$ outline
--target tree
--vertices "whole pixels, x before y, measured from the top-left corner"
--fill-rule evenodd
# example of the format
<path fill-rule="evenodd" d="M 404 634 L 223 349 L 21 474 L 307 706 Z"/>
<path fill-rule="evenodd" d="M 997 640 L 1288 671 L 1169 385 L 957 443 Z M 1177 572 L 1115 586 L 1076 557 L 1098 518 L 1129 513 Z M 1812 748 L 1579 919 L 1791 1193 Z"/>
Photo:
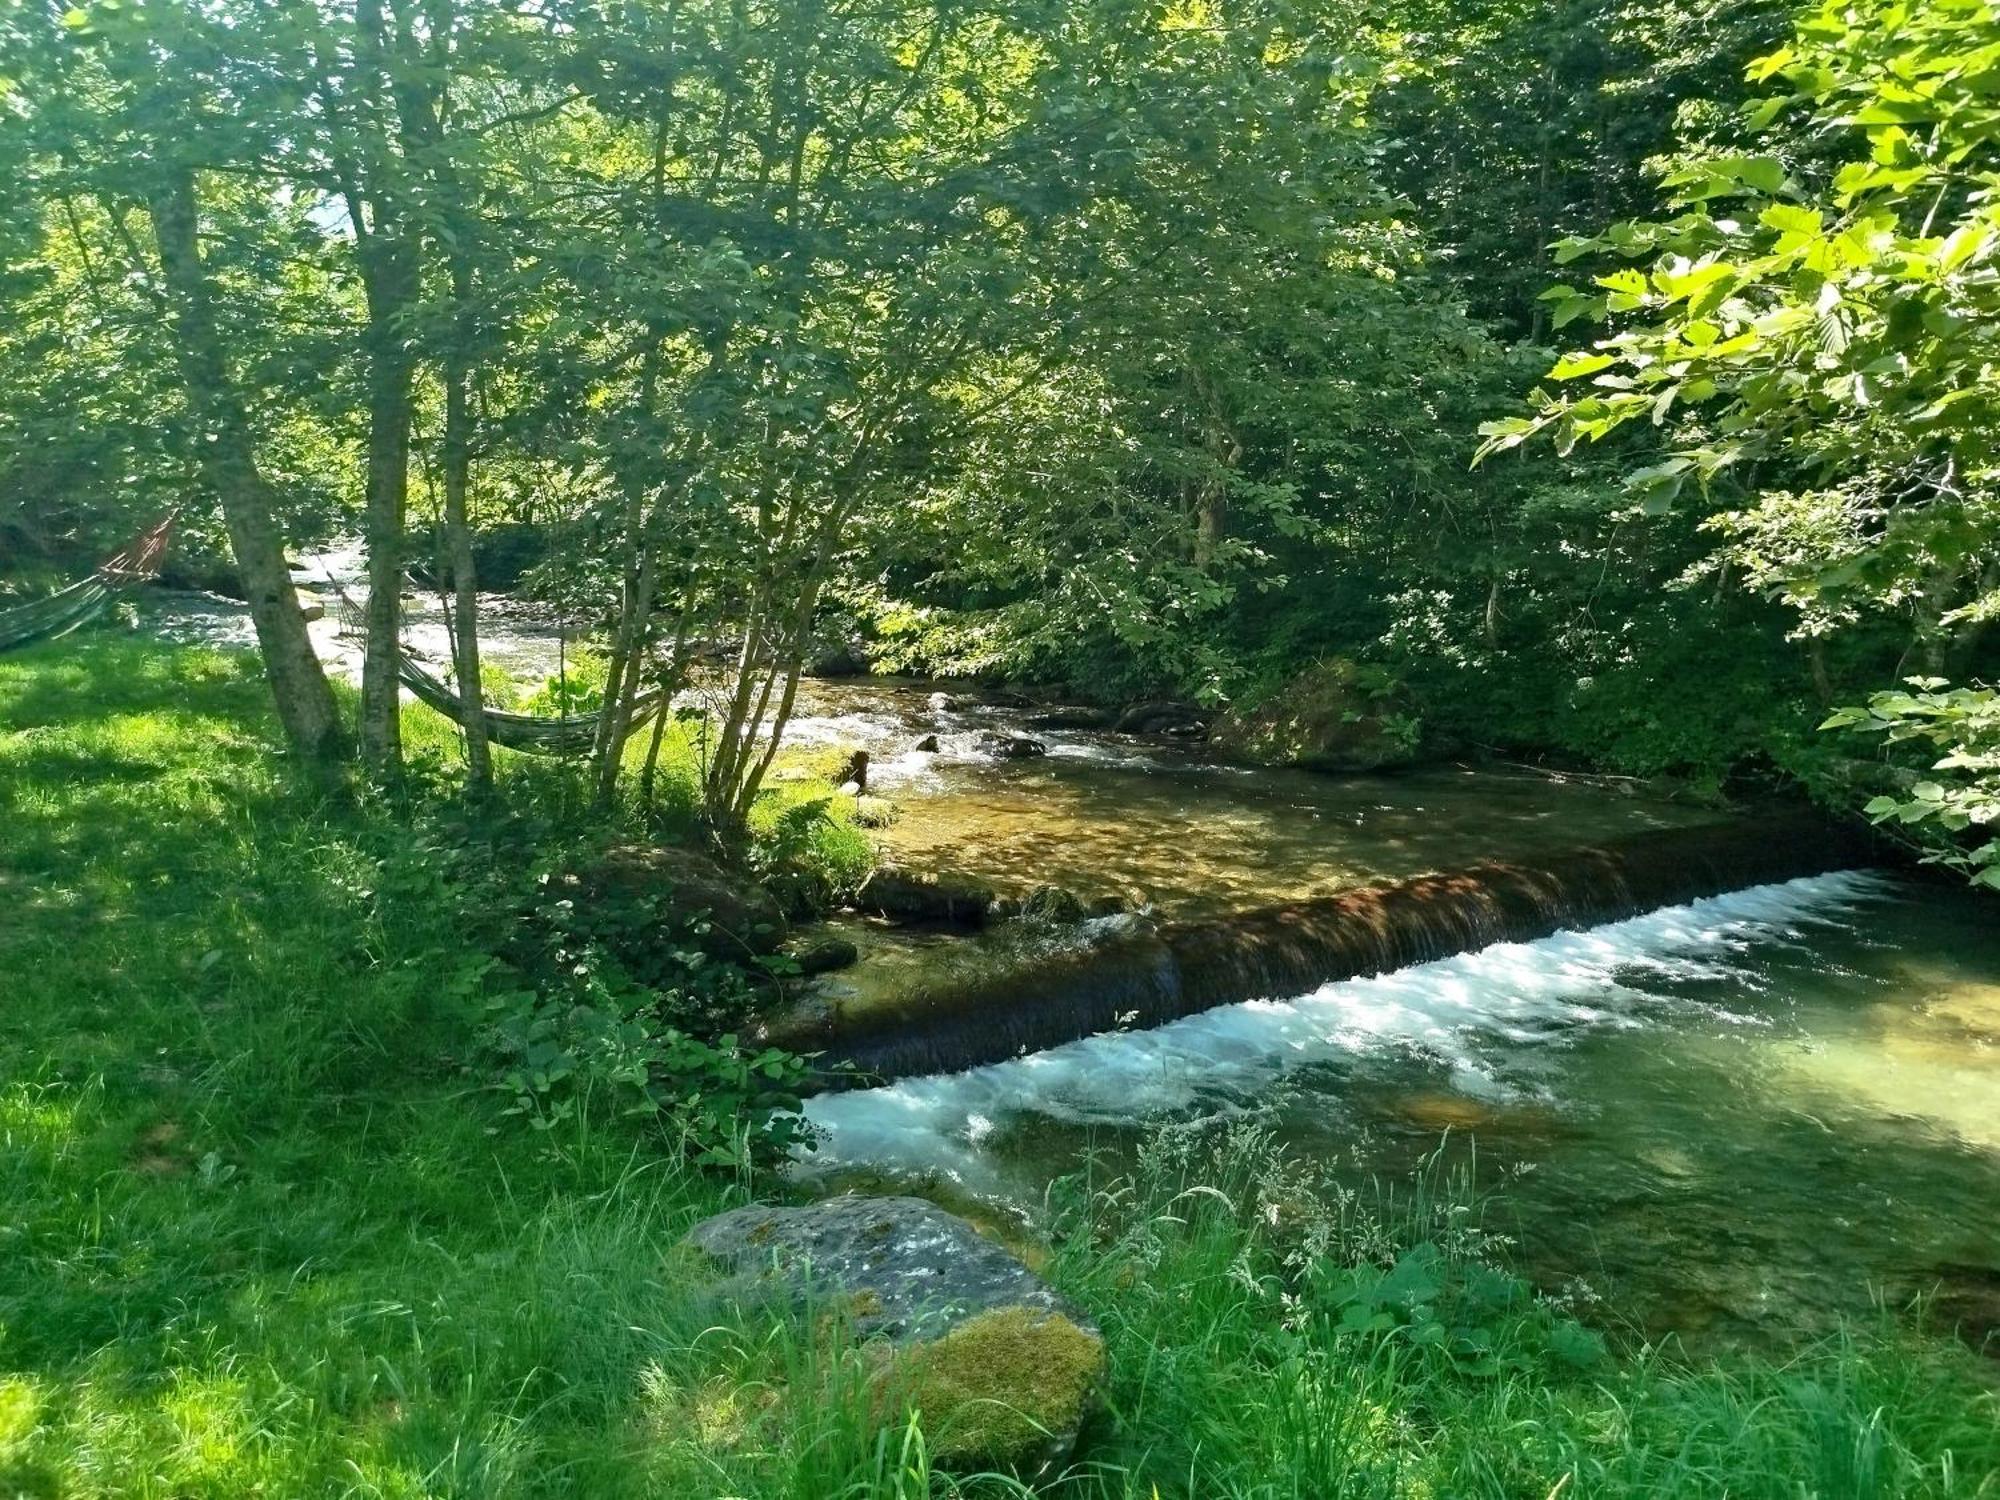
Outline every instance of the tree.
<path fill-rule="evenodd" d="M 139 289 L 137 297 L 99 298 L 103 313 L 144 320 L 144 333 L 172 351 L 186 403 L 185 441 L 224 514 L 282 725 L 295 751 L 315 760 L 337 755 L 345 739 L 333 695 L 311 645 L 289 573 L 272 490 L 257 461 L 255 427 L 227 351 L 242 322 L 225 329 L 212 267 L 201 243 L 201 173 L 234 163 L 230 150 L 241 141 L 237 82 L 213 21 L 187 12 L 113 8 L 94 16 L 75 10 L 5 33 L 7 71 L 32 98 L 33 108 L 9 117 L 9 149 L 41 202 L 68 206 L 64 210 L 79 260 L 89 254 L 88 236 L 74 201 L 87 196 L 116 237 L 119 277 Z M 224 197 L 233 206 L 232 227 L 246 242 L 269 245 L 271 230 L 290 225 L 290 213 L 263 197 Z M 142 237 L 150 230 L 154 254 L 146 254 Z"/>
<path fill-rule="evenodd" d="M 1873 618 L 1903 622 L 1906 663 L 1933 673 L 1975 667 L 1985 628 L 2000 610 L 2000 410 L 2000 206 L 1992 197 L 1991 78 L 2000 54 L 2000 11 L 1978 0 L 1923 5 L 1860 0 L 1825 4 L 1802 19 L 1794 43 L 1755 62 L 1750 75 L 1783 86 L 1750 108 L 1749 125 L 1770 132 L 1776 151 L 1700 155 L 1680 163 L 1666 180 L 1672 220 L 1622 225 L 1561 247 L 1566 260 L 1599 253 L 1636 263 L 1599 275 L 1587 289 L 1559 285 L 1546 294 L 1560 322 L 1609 317 L 1615 330 L 1556 364 L 1528 414 L 1489 424 L 1487 454 L 1546 434 L 1564 451 L 1644 422 L 1669 435 L 1665 454 L 1628 475 L 1629 494 L 1642 509 L 1664 510 L 1692 494 L 1705 499 L 1718 562 L 1797 611 L 1799 635 L 1816 639 Z"/>

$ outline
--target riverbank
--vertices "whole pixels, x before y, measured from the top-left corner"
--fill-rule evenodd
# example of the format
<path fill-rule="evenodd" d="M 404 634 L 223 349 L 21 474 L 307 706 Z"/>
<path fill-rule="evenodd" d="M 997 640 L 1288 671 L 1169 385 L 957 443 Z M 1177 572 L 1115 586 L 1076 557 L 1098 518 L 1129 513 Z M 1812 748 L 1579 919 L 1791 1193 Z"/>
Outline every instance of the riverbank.
<path fill-rule="evenodd" d="M 0 967 L 7 986 L 0 1050 L 0 1493 L 34 1496 L 644 1496 L 888 1500 L 955 1491 L 926 1474 L 920 1421 L 873 1408 L 861 1356 L 776 1323 L 721 1313 L 665 1252 L 697 1218 L 750 1197 L 797 1191 L 752 1165 L 721 1174 L 688 1166 L 656 1130 L 585 1103 L 544 1130 L 525 1125 L 480 1059 L 492 931 L 443 878 L 431 814 L 326 793 L 286 771 L 253 663 L 226 654 L 91 637 L 0 658 Z M 1039 1491 L 1067 1497 L 1489 1496 L 1990 1497 L 2000 1457 L 1990 1364 L 1893 1316 L 1791 1354 L 1707 1362 L 1633 1346 L 1617 1311 L 1540 1303 L 1504 1274 L 1509 1249 L 1474 1234 L 1433 1175 L 1426 1199 L 1347 1203 L 1246 1137 L 1220 1151 L 1168 1138 L 1117 1181 L 1067 1183 L 1040 1224 L 1046 1274 L 1099 1318 L 1111 1346 L 1109 1412 L 1071 1475 Z M 411 709 L 412 742 L 443 744 L 441 723 Z"/>

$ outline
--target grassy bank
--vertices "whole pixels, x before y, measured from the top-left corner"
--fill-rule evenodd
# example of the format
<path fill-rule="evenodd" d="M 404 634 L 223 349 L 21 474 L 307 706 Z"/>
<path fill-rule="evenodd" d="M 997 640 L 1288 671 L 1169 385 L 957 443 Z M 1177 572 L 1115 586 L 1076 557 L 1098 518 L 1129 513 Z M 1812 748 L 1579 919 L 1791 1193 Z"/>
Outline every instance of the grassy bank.
<path fill-rule="evenodd" d="M 276 758 L 261 683 L 239 658 L 96 638 L 0 657 L 0 1496 L 902 1497 L 951 1492 L 925 1471 L 921 1423 L 871 1409 L 856 1355 L 716 1311 L 667 1250 L 694 1219 L 777 1184 L 688 1168 L 656 1130 L 589 1107 L 540 1132 L 507 1115 L 479 1052 L 488 929 L 465 913 L 411 810 L 303 785 Z M 1977 1360 L 1952 1346 L 1870 1331 L 1785 1359 L 1690 1367 L 1660 1353 L 1616 1352 L 1493 1267 L 1497 1255 L 1450 1205 L 1378 1212 L 1323 1194 L 1251 1139 L 1162 1142 L 1136 1182 L 1071 1186 L 1052 1219 L 1050 1272 L 1101 1318 L 1112 1346 L 1110 1408 L 1076 1472 L 1043 1490 L 1074 1497 L 1577 1496 L 2000 1496 L 2000 1421 Z"/>

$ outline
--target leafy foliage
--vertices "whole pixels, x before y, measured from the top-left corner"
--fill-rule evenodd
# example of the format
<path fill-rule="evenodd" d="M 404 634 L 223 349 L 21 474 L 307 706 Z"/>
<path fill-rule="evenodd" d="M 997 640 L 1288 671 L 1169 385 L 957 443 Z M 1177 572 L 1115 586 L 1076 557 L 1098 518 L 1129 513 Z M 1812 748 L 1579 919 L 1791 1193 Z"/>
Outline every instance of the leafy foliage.
<path fill-rule="evenodd" d="M 2000 695 L 1990 688 L 1952 689 L 1941 679 L 1912 678 L 1908 690 L 1875 694 L 1865 708 L 1843 708 L 1821 726 L 1876 737 L 1891 757 L 1903 748 L 1923 757 L 1922 776 L 1909 775 L 1899 793 L 1872 798 L 1864 810 L 1873 820 L 1911 830 L 1932 843 L 1931 857 L 1966 870 L 1975 883 L 2000 889 L 2000 788 Z"/>
<path fill-rule="evenodd" d="M 1692 154 L 1665 178 L 1672 220 L 1624 224 L 1560 247 L 1567 260 L 1596 255 L 1637 262 L 1547 293 L 1559 322 L 1608 317 L 1615 331 L 1557 361 L 1530 414 L 1487 423 L 1487 454 L 1546 434 L 1562 453 L 1643 422 L 1667 436 L 1667 452 L 1629 471 L 1625 487 L 1641 512 L 1662 513 L 1694 489 L 1710 507 L 1703 523 L 1715 549 L 1702 566 L 1783 601 L 1797 613 L 1796 633 L 1811 641 L 1870 622 L 1901 621 L 1911 653 L 1935 673 L 1972 665 L 2000 583 L 2000 475 L 1992 439 L 2000 229 L 1990 188 L 1990 70 L 2000 47 L 2000 14 L 1979 2 L 1916 6 L 1875 0 L 1824 5 L 1804 16 L 1793 43 L 1756 61 L 1751 77 L 1780 87 L 1747 110 L 1773 150 Z M 1889 694 L 1892 720 L 1931 709 Z M 1861 713 L 1837 717 L 1838 724 L 1875 722 Z"/>

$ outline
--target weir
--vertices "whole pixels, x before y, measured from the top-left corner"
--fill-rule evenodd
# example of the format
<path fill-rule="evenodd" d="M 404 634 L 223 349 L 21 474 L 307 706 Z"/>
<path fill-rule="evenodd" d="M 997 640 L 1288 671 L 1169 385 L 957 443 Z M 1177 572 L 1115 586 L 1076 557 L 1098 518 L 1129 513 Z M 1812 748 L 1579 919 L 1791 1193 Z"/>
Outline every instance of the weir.
<path fill-rule="evenodd" d="M 1505 942 L 1524 942 L 1746 887 L 1881 862 L 1882 848 L 1863 830 L 1802 813 L 1788 813 L 1736 823 L 1656 830 L 1523 860 L 1495 862 L 1220 916 L 1163 922 L 1132 916 L 1093 923 L 1075 944 L 1006 957 L 987 970 L 915 979 L 892 994 L 858 1002 L 822 994 L 766 1022 L 763 1040 L 818 1055 L 838 1088 L 976 1067 L 1113 1029 L 1148 1028 L 1226 1004 L 1301 993 L 1331 981 L 1367 977 Z"/>

